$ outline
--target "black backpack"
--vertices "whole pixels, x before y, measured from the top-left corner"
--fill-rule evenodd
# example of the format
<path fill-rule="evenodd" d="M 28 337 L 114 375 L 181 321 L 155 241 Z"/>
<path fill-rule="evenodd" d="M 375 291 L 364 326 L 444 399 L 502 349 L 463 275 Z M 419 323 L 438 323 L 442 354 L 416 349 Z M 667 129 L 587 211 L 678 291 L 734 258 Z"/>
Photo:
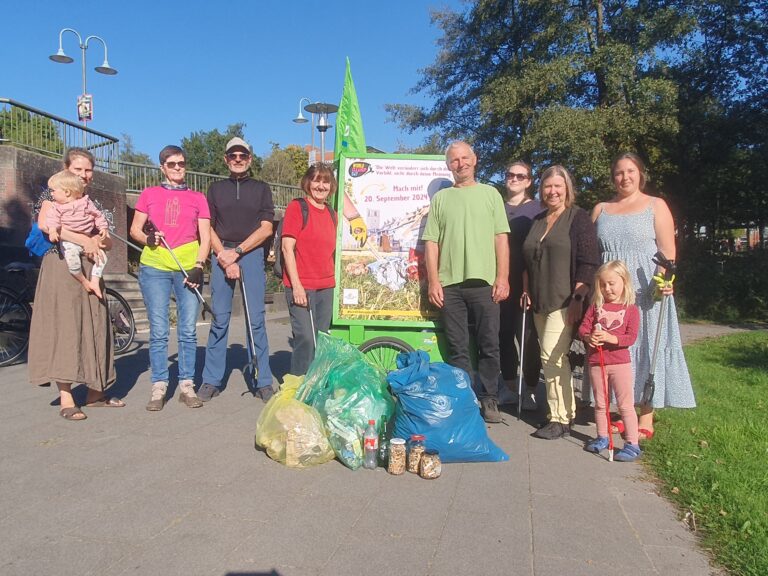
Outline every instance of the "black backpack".
<path fill-rule="evenodd" d="M 273 268 L 275 276 L 282 280 L 283 275 L 282 258 L 282 232 L 284 219 L 281 220 L 275 233 L 273 246 L 274 254 L 274 259 Z M 302 214 L 302 230 L 306 227 L 309 216 L 309 205 L 305 198 L 301 197 L 293 200 L 290 202 L 299 202 Z M 329 206 L 327 206 L 335 227 L 337 224 L 337 213 Z"/>

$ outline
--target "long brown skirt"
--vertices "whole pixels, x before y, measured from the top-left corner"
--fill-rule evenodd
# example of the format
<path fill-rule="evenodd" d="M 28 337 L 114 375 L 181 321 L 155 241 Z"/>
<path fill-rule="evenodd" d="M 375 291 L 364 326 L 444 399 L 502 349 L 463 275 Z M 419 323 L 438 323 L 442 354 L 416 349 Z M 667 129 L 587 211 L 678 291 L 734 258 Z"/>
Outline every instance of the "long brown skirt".
<path fill-rule="evenodd" d="M 84 383 L 91 389 L 102 391 L 115 381 L 112 332 L 106 305 L 95 296 L 86 292 L 81 283 L 74 279 L 70 274 L 65 260 L 55 253 L 49 253 L 43 259 L 37 285 L 33 309 L 28 360 L 29 379 L 32 384 L 39 385 L 52 382 L 73 383 Z M 91 263 L 83 258 L 83 273 L 89 278 Z"/>

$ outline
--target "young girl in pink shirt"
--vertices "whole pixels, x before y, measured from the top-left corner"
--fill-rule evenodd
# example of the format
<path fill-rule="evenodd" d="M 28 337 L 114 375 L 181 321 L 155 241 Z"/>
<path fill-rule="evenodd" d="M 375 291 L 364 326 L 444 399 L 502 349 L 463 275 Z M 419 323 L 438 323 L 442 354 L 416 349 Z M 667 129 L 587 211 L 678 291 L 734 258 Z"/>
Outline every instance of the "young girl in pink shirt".
<path fill-rule="evenodd" d="M 83 285 L 86 291 L 94 293 L 97 297 L 103 298 L 100 283 L 107 260 L 106 253 L 102 250 L 92 269 L 90 279 L 86 279 L 82 272 L 81 255 L 84 249 L 79 244 L 61 239 L 61 228 L 77 233 L 92 235 L 94 230 L 98 228 L 98 236 L 102 239 L 108 237 L 108 223 L 103 214 L 88 196 L 84 194 L 84 185 L 80 177 L 66 170 L 62 170 L 51 177 L 47 183 L 53 199 L 53 204 L 46 217 L 49 239 L 53 242 L 61 241 L 60 246 L 71 275 Z"/>
<path fill-rule="evenodd" d="M 588 346 L 589 373 L 595 400 L 595 419 L 597 427 L 597 437 L 586 445 L 585 450 L 596 453 L 609 447 L 609 433 L 605 407 L 606 396 L 600 358 L 601 347 L 605 372 L 609 385 L 613 392 L 625 426 L 625 445 L 615 456 L 614 460 L 627 462 L 635 460 L 642 454 L 638 443 L 638 420 L 634 405 L 634 377 L 628 348 L 637 338 L 640 318 L 638 308 L 634 305 L 635 294 L 627 267 L 621 260 L 614 260 L 603 264 L 597 271 L 594 285 L 599 288 L 594 292 L 592 305 L 588 309 L 579 329 L 579 336 Z"/>

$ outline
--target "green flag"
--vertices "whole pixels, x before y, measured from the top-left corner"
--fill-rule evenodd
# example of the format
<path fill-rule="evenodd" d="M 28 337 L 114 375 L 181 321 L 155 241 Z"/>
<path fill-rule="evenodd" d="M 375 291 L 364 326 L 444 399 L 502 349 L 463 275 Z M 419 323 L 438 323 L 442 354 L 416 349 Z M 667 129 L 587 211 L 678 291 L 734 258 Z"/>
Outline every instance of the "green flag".
<path fill-rule="evenodd" d="M 335 159 L 339 159 L 341 152 L 346 156 L 366 153 L 366 147 L 361 116 L 354 84 L 351 73 L 349 58 L 347 56 L 344 88 L 337 116 L 334 153 Z"/>

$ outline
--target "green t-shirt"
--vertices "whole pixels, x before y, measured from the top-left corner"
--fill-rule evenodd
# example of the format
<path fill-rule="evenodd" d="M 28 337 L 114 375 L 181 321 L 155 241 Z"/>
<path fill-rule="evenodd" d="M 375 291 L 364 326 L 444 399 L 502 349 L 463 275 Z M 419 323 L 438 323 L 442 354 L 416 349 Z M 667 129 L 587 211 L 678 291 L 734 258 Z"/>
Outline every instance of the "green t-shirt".
<path fill-rule="evenodd" d="M 426 241 L 435 241 L 439 246 L 439 278 L 442 285 L 446 286 L 472 279 L 482 279 L 492 286 L 496 277 L 495 235 L 510 232 L 502 197 L 496 189 L 486 184 L 475 184 L 467 187 L 453 187 L 440 190 L 432 198 L 426 226 L 422 238 Z"/>

